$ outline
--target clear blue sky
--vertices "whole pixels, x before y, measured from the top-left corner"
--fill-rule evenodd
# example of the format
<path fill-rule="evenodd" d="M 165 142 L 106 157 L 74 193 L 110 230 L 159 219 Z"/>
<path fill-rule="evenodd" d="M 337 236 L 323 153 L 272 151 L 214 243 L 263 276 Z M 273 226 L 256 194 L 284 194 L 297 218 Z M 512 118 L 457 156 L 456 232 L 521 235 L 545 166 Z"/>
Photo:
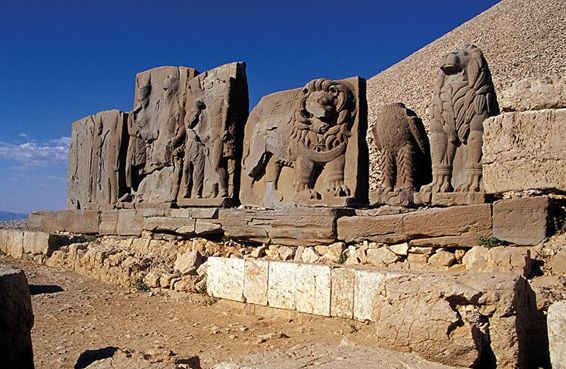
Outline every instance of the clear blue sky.
<path fill-rule="evenodd" d="M 232 61 L 246 61 L 251 107 L 264 95 L 276 91 L 300 86 L 312 78 L 321 77 L 339 78 L 355 75 L 369 78 L 495 4 L 495 0 L 452 1 L 380 0 L 273 1 L 265 0 L 213 1 L 165 0 L 0 0 L 0 210 L 24 212 L 40 209 L 62 209 L 65 205 L 66 154 L 72 121 L 98 111 L 115 108 L 128 111 L 133 103 L 134 77 L 137 72 L 161 65 L 182 65 L 194 67 L 201 71 Z"/>

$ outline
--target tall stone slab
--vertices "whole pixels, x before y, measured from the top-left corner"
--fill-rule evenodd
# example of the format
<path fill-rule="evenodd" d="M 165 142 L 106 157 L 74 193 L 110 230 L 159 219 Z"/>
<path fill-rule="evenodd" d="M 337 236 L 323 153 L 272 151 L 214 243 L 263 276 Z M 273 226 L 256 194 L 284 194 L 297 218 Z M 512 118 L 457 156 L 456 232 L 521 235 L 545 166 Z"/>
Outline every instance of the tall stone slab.
<path fill-rule="evenodd" d="M 133 200 L 137 203 L 166 204 L 173 202 L 176 198 L 176 183 L 181 171 L 180 167 L 175 165 L 173 158 L 174 142 L 177 131 L 182 124 L 185 115 L 184 104 L 188 81 L 195 77 L 198 73 L 195 69 L 186 67 L 163 66 L 136 74 L 134 102 L 134 107 L 128 119 L 128 128 L 129 142 L 126 160 L 126 178 L 128 186 L 132 189 Z"/>
<path fill-rule="evenodd" d="M 90 209 L 113 208 L 126 189 L 125 176 L 125 163 L 126 149 L 128 145 L 128 137 L 126 133 L 126 125 L 128 114 L 117 110 L 111 110 L 98 113 L 76 121 L 72 126 L 72 137 L 69 155 L 68 172 L 68 186 L 67 209 Z"/>
<path fill-rule="evenodd" d="M 177 195 L 177 203 L 181 206 L 212 206 L 229 205 L 237 200 L 239 185 L 240 161 L 242 150 L 243 130 L 248 114 L 249 104 L 245 63 L 237 62 L 215 68 L 200 74 L 188 82 L 185 104 L 186 115 L 183 126 L 178 127 L 176 146 L 178 155 L 174 158 L 183 169 L 180 181 L 180 188 Z"/>
<path fill-rule="evenodd" d="M 67 174 L 67 209 L 77 209 L 88 208 L 92 202 L 92 192 L 91 161 L 93 152 L 95 123 L 93 115 L 76 121 L 72 124 L 71 143 L 69 153 L 68 169 Z"/>
<path fill-rule="evenodd" d="M 368 162 L 367 145 L 365 137 L 367 128 L 367 108 L 365 98 L 365 80 L 355 77 L 337 81 L 325 79 L 316 79 L 309 82 L 302 88 L 275 93 L 264 97 L 251 113 L 245 128 L 240 197 L 243 204 L 269 208 L 277 208 L 291 205 L 312 206 L 341 206 L 367 203 L 368 177 Z"/>

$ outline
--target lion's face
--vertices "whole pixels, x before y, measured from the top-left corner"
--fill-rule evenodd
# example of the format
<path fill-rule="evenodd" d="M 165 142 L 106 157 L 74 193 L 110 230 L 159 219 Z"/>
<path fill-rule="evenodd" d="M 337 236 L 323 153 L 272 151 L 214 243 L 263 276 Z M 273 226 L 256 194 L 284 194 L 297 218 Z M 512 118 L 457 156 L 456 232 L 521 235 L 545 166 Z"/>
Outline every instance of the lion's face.
<path fill-rule="evenodd" d="M 446 55 L 441 64 L 440 69 L 447 75 L 452 75 L 460 73 L 466 70 L 471 61 L 482 57 L 481 51 L 477 47 L 473 45 L 469 45 L 457 51 L 449 53 Z"/>
<path fill-rule="evenodd" d="M 310 123 L 309 127 L 310 131 L 321 134 L 325 133 L 333 126 L 343 123 L 339 119 L 339 112 L 346 108 L 345 104 L 351 100 L 351 93 L 347 87 L 337 82 L 326 80 L 315 80 L 308 83 L 303 90 L 304 97 L 303 102 L 303 113 L 308 119 Z"/>

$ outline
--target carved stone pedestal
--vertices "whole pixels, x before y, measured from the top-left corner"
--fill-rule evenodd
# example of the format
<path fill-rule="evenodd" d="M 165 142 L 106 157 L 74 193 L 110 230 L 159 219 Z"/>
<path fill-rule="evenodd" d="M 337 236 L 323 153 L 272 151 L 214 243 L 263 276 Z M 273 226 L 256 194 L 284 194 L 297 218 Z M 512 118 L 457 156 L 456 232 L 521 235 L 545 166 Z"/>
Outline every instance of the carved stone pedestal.
<path fill-rule="evenodd" d="M 486 197 L 484 192 L 447 192 L 441 193 L 419 192 L 414 194 L 413 202 L 417 205 L 428 205 L 444 207 L 466 205 L 482 204 L 486 202 Z"/>
<path fill-rule="evenodd" d="M 219 207 L 226 208 L 231 206 L 234 202 L 232 198 L 219 198 L 185 198 L 176 200 L 179 207 Z"/>
<path fill-rule="evenodd" d="M 415 205 L 414 196 L 414 191 L 410 190 L 400 189 L 392 191 L 388 191 L 380 189 L 370 194 L 370 205 L 375 207 L 376 206 L 384 205 L 397 206 L 402 206 L 409 207 Z"/>

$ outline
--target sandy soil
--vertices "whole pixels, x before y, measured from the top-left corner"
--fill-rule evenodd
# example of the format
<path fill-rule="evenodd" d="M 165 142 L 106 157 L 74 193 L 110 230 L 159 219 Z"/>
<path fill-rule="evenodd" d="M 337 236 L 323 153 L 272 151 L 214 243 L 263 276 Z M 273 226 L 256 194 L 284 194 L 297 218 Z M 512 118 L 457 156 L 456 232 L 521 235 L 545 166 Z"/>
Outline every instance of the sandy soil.
<path fill-rule="evenodd" d="M 197 295 L 172 296 L 131 290 L 103 283 L 68 271 L 58 270 L 26 261 L 0 258 L 0 262 L 25 270 L 32 294 L 35 323 L 32 332 L 36 369 L 73 368 L 81 352 L 112 346 L 151 353 L 163 354 L 170 350 L 181 360 L 198 355 L 202 368 L 209 368 L 214 364 L 231 358 L 278 349 L 287 349 L 299 344 L 338 344 L 344 339 L 365 346 L 372 346 L 373 325 L 332 318 L 325 318 L 266 308 L 256 309 L 248 305 L 222 301 L 214 302 L 205 296 Z"/>

